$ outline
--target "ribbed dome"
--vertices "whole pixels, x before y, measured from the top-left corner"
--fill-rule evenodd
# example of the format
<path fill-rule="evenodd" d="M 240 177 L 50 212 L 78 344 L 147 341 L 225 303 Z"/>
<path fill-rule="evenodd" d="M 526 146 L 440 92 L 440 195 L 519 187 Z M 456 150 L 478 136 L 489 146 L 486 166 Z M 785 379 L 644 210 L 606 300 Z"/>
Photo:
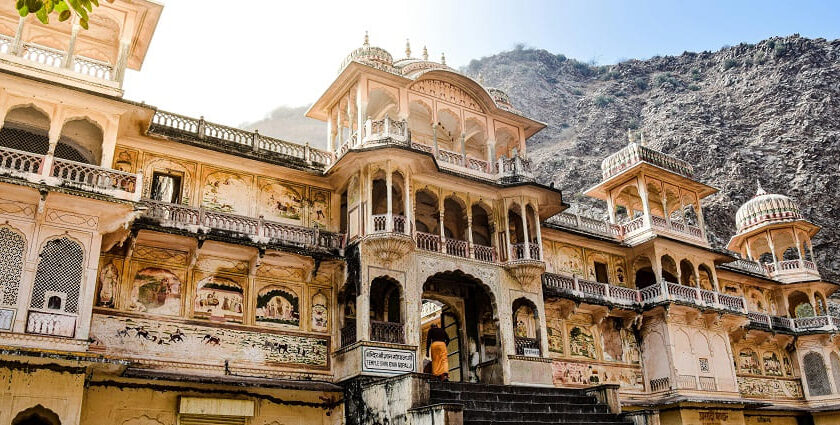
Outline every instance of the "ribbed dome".
<path fill-rule="evenodd" d="M 736 223 L 738 233 L 742 233 L 760 224 L 778 221 L 782 222 L 785 221 L 801 219 L 803 218 L 798 204 L 790 198 L 784 195 L 776 194 L 769 194 L 759 185 L 758 190 L 755 196 L 740 207 L 736 213 Z"/>
<path fill-rule="evenodd" d="M 391 72 L 395 71 L 393 64 L 393 58 L 391 54 L 384 49 L 370 45 L 366 33 L 364 42 L 362 46 L 356 49 L 348 55 L 342 63 L 340 70 L 347 66 L 350 62 L 355 61 L 364 63 L 373 67 Z"/>

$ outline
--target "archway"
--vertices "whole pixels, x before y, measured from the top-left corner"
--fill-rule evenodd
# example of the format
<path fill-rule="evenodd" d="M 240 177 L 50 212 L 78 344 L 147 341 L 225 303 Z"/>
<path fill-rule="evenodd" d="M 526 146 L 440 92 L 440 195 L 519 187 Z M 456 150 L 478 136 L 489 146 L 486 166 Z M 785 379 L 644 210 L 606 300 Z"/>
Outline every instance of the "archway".
<path fill-rule="evenodd" d="M 697 285 L 697 280 L 694 272 L 694 268 L 691 262 L 685 259 L 680 261 L 680 283 L 685 286 L 696 287 Z"/>
<path fill-rule="evenodd" d="M 10 425 L 61 425 L 60 419 L 56 413 L 51 410 L 46 408 L 40 404 L 20 412 L 15 416 Z"/>
<path fill-rule="evenodd" d="M 634 268 L 635 284 L 637 289 L 641 289 L 656 284 L 657 281 L 656 276 L 649 258 L 642 256 L 634 260 Z"/>
<path fill-rule="evenodd" d="M 423 303 L 435 303 L 441 307 L 441 313 L 451 314 L 448 319 L 442 314 L 442 325 L 452 327 L 452 323 L 457 322 L 458 343 L 452 344 L 450 339 L 450 380 L 489 383 L 501 383 L 502 373 L 499 358 L 502 354 L 495 297 L 487 286 L 478 279 L 459 270 L 436 273 L 427 279 L 423 286 Z M 422 341 L 423 355 L 425 355 L 425 331 L 430 324 L 428 317 L 425 323 L 421 317 Z"/>
<path fill-rule="evenodd" d="M 795 291 L 788 295 L 789 314 L 791 318 L 811 317 L 815 316 L 815 310 L 813 305 L 811 305 L 809 297 L 804 293 L 800 291 Z"/>
<path fill-rule="evenodd" d="M 661 271 L 662 279 L 668 282 L 678 283 L 677 273 L 677 266 L 673 258 L 668 255 L 664 255 L 661 259 Z"/>
<path fill-rule="evenodd" d="M 530 353 L 540 355 L 541 350 L 540 343 L 541 331 L 540 333 L 538 311 L 536 305 L 531 301 L 526 298 L 518 298 L 512 304 L 512 313 L 514 329 L 514 340 L 517 355 L 533 355 Z"/>
<path fill-rule="evenodd" d="M 396 280 L 387 276 L 381 276 L 373 279 L 370 288 L 370 340 L 389 343 L 405 344 L 404 327 L 404 313 L 402 288 Z"/>

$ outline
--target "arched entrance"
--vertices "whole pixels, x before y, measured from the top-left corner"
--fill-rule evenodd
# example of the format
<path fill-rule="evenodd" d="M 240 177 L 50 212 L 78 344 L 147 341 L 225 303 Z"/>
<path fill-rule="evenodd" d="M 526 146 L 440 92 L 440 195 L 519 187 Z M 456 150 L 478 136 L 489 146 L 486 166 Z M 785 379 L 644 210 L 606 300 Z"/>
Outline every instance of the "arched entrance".
<path fill-rule="evenodd" d="M 51 410 L 39 405 L 38 405 L 22 411 L 17 414 L 12 421 L 10 425 L 61 425 L 61 422 L 57 414 Z"/>
<path fill-rule="evenodd" d="M 499 361 L 501 346 L 495 297 L 481 281 L 458 270 L 438 273 L 429 277 L 423 285 L 423 313 L 420 318 L 421 340 L 421 357 L 425 359 L 426 336 L 431 324 L 436 323 L 446 330 L 451 339 L 448 348 L 451 381 L 501 383 L 501 368 Z"/>

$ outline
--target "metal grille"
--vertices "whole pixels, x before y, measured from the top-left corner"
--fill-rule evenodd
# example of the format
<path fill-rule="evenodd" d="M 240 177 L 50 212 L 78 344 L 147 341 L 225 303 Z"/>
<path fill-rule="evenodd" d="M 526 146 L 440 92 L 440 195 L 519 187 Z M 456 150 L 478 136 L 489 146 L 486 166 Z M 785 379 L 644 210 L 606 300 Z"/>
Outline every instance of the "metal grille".
<path fill-rule="evenodd" d="M 61 310 L 70 313 L 76 313 L 78 308 L 78 300 L 83 271 L 84 252 L 81 246 L 76 242 L 68 238 L 65 237 L 49 241 L 42 250 L 36 272 L 32 295 L 31 308 L 46 308 L 45 295 L 48 291 L 67 295 Z"/>
<path fill-rule="evenodd" d="M 810 396 L 822 396 L 831 394 L 831 387 L 829 382 L 823 357 L 819 353 L 812 352 L 804 356 L 804 368 Z"/>
<path fill-rule="evenodd" d="M 0 131 L 0 146 L 22 151 L 44 155 L 47 153 L 49 145 L 49 137 L 45 134 L 40 134 L 30 131 L 18 128 L 4 126 Z"/>
<path fill-rule="evenodd" d="M 56 158 L 69 160 L 82 163 L 89 164 L 92 162 L 76 149 L 73 147 L 65 143 L 63 139 L 62 139 L 57 143 L 54 155 Z"/>
<path fill-rule="evenodd" d="M 23 258 L 25 247 L 25 242 L 23 237 L 10 229 L 4 227 L 0 229 L 0 304 L 7 306 L 15 306 L 17 299 L 23 264 Z"/>

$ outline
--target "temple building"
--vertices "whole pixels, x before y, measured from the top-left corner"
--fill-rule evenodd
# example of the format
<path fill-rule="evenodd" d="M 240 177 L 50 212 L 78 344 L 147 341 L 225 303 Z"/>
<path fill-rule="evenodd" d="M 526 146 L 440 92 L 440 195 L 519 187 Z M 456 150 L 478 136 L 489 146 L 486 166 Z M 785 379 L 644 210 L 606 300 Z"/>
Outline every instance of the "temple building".
<path fill-rule="evenodd" d="M 117 0 L 94 9 L 88 31 L 71 21 L 41 25 L 34 17 L 20 18 L 11 2 L 0 6 L 0 373 L 0 425 L 162 425 L 445 424 L 826 425 L 840 422 L 840 318 L 831 313 L 829 298 L 839 285 L 821 277 L 810 243 L 820 227 L 808 221 L 794 199 L 761 189 L 736 212 L 734 233 L 726 249 L 709 244 L 703 201 L 718 190 L 696 179 L 691 164 L 655 149 L 641 134 L 630 133 L 627 146 L 602 161 L 600 182 L 585 193 L 604 204 L 608 221 L 570 213 L 560 190 L 534 180 L 526 141 L 546 126 L 517 110 L 505 92 L 487 86 L 407 46 L 403 59 L 365 41 L 342 62 L 337 75 L 306 114 L 326 123 L 326 150 L 169 112 L 122 98 L 125 69 L 140 70 L 163 7 L 149 0 Z M 446 331 L 450 383 L 426 374 L 426 336 L 432 324 Z"/>

